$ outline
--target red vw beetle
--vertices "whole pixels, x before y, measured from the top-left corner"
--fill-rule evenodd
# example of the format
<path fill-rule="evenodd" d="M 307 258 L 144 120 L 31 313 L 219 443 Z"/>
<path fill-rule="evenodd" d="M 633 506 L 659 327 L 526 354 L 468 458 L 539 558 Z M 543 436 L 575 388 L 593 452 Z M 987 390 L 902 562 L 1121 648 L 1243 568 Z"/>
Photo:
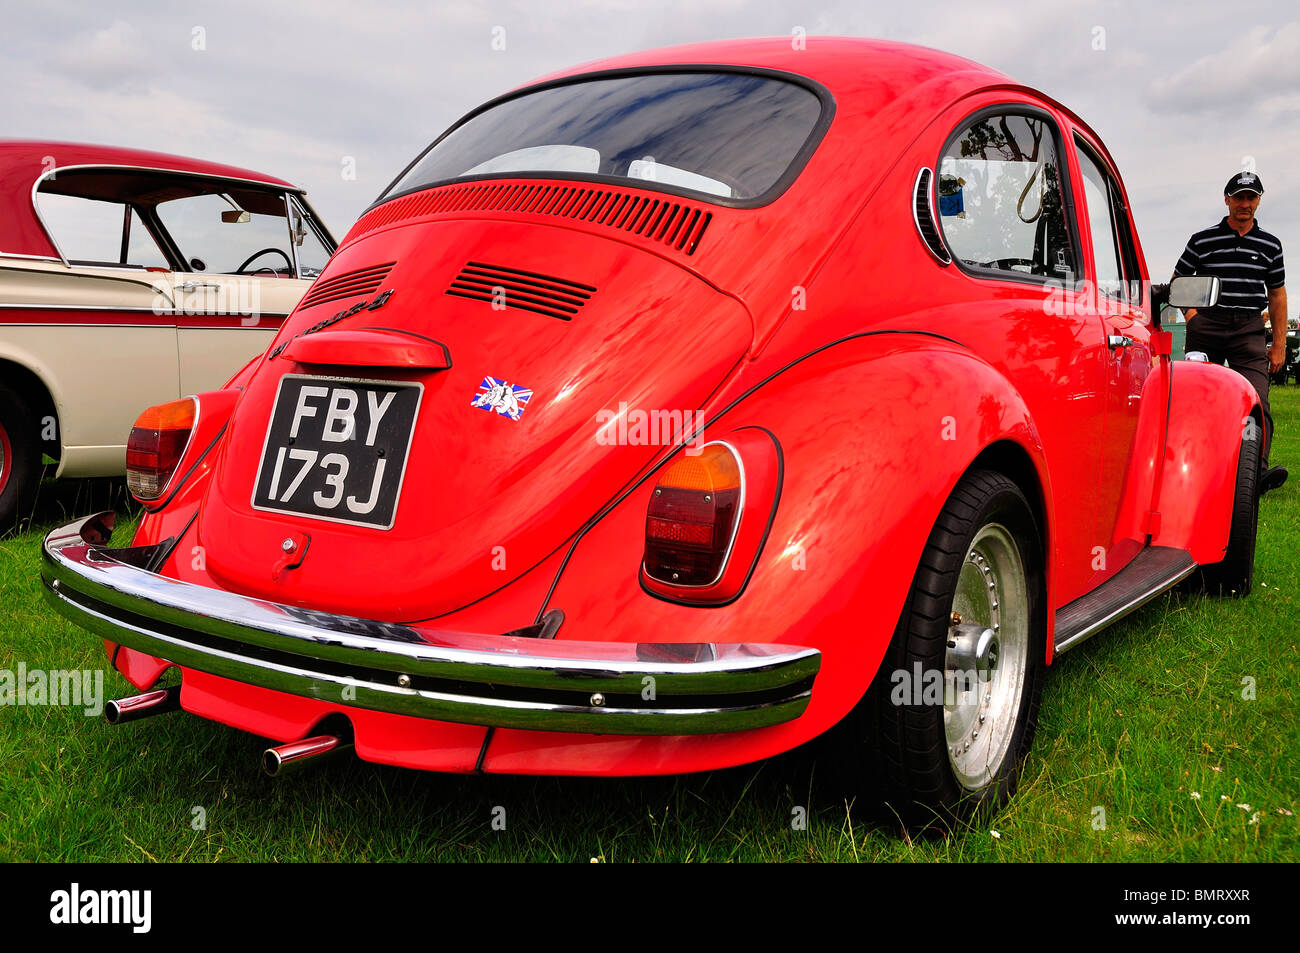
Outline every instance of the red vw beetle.
<path fill-rule="evenodd" d="M 1172 361 L 1159 306 L 1212 304 L 1215 278 L 1152 287 L 1115 164 L 1094 132 L 1058 102 L 954 55 L 889 42 L 816 38 L 715 43 L 627 56 L 553 76 L 475 109 L 414 160 L 358 221 L 274 343 L 223 388 L 148 410 L 129 438 L 129 483 L 146 510 L 131 547 L 109 548 L 110 513 L 80 520 L 48 534 L 42 576 L 57 609 L 106 640 L 113 666 L 144 691 L 174 666 L 180 681 L 110 705 L 110 721 L 177 708 L 286 743 L 267 751 L 268 770 L 348 745 L 368 761 L 450 772 L 639 775 L 718 769 L 782 753 L 842 723 L 848 757 L 886 782 L 898 809 L 956 814 L 1007 798 L 1031 740 L 1046 665 L 1114 620 L 1189 576 L 1214 589 L 1248 592 L 1254 549 L 1259 406 L 1245 380 L 1221 367 Z"/>

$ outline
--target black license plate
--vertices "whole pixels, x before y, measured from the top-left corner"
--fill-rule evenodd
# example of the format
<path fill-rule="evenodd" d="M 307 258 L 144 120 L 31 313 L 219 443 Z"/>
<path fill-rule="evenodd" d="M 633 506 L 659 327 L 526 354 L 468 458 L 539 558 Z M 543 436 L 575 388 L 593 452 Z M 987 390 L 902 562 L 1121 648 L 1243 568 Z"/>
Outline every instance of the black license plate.
<path fill-rule="evenodd" d="M 253 508 L 386 529 L 392 528 L 423 388 L 421 383 L 287 375 L 281 380 L 272 413 L 252 499 Z"/>

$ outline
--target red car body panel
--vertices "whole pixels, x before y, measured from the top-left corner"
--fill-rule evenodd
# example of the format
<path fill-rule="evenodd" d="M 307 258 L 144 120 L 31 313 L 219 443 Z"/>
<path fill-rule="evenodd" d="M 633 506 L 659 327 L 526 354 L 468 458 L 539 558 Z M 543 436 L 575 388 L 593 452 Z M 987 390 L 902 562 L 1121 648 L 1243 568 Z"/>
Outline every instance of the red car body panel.
<path fill-rule="evenodd" d="M 822 84 L 834 98 L 834 120 L 790 187 L 766 206 L 740 208 L 625 187 L 536 177 L 439 186 L 376 205 L 351 230 L 318 283 L 387 262 L 394 296 L 363 325 L 413 332 L 447 347 L 452 367 L 332 367 L 328 342 L 315 348 L 325 365 L 305 365 L 274 349 L 244 370 L 220 396 L 203 395 L 198 431 L 176 472 L 185 475 L 173 497 L 142 519 L 135 546 L 178 538 L 161 575 L 314 610 L 475 632 L 506 633 L 562 609 L 561 642 L 778 643 L 817 648 L 823 660 L 807 710 L 796 719 L 747 731 L 691 735 L 622 736 L 470 725 L 375 712 L 334 700 L 294 696 L 185 668 L 181 703 L 187 710 L 276 740 L 300 739 L 331 714 L 349 719 L 363 759 L 447 771 L 622 775 L 688 772 L 745 763 L 789 749 L 831 728 L 861 699 L 890 642 L 929 532 L 959 478 L 975 464 L 998 465 L 1022 479 L 1046 545 L 1048 607 L 1057 610 L 1109 581 L 1149 543 L 1180 548 L 1204 564 L 1224 556 L 1242 421 L 1257 405 L 1249 385 L 1226 370 L 1168 362 L 1141 307 L 1101 314 L 1089 293 L 970 274 L 937 264 L 915 232 L 909 204 L 919 168 L 933 167 L 950 135 L 983 106 L 1012 103 L 1044 110 L 1068 144 L 1077 136 L 1121 179 L 1098 137 L 1064 107 L 994 71 L 946 53 L 878 41 L 811 38 L 805 51 L 784 40 L 707 44 L 618 58 L 552 76 L 673 65 L 723 64 L 792 72 Z M 596 414 L 620 404 L 697 411 L 708 441 L 760 427 L 780 450 L 779 502 L 753 551 L 742 591 L 728 603 L 703 608 L 650 593 L 638 577 L 654 477 L 676 452 L 663 446 L 606 448 L 592 441 Z M 386 532 L 253 509 L 250 498 L 279 381 L 288 373 L 420 381 L 425 389 L 395 527 Z M 538 317 L 521 336 L 518 314 L 444 294 L 469 261 L 512 265 L 594 288 L 575 321 Z M 485 373 L 529 386 L 538 395 L 518 422 L 467 407 Z M 169 664 L 123 646 L 114 663 L 138 687 L 150 686 Z M 1087 276 L 1095 275 L 1076 153 L 1064 151 Z M 281 345 L 310 330 L 353 297 L 298 308 L 276 340 Z M 286 572 L 282 540 L 311 545 L 300 565 Z M 1131 338 L 1118 355 L 1106 345 L 1108 333 Z M 631 222 L 608 212 L 631 201 Z M 1054 654 L 1050 611 L 1044 653 Z"/>

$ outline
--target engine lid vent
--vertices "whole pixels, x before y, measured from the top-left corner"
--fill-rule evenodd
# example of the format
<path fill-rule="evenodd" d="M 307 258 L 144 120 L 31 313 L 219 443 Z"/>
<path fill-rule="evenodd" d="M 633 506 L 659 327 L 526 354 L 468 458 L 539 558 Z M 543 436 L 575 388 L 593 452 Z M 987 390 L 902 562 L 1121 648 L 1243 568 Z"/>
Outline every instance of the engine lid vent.
<path fill-rule="evenodd" d="M 951 256 L 945 246 L 933 213 L 933 172 L 927 167 L 923 167 L 919 172 L 915 183 L 912 206 L 915 225 L 925 245 L 934 258 L 945 266 L 951 263 Z"/>
<path fill-rule="evenodd" d="M 396 262 L 388 262 L 331 276 L 323 281 L 318 279 L 299 305 L 299 311 L 316 305 L 346 298 L 368 295 L 379 288 Z"/>
<path fill-rule="evenodd" d="M 496 305 L 530 311 L 569 321 L 585 305 L 595 291 L 596 287 L 544 274 L 469 260 L 452 282 L 445 294 L 489 302 Z"/>
<path fill-rule="evenodd" d="M 666 245 L 687 255 L 694 254 L 712 218 L 712 213 L 686 202 L 669 198 L 654 198 L 633 192 L 607 188 L 587 188 L 542 184 L 501 183 L 440 187 L 393 200 L 367 212 L 348 233 L 345 243 L 368 232 L 403 220 L 437 214 L 476 210 L 504 211 L 570 218 L 622 230 Z"/>

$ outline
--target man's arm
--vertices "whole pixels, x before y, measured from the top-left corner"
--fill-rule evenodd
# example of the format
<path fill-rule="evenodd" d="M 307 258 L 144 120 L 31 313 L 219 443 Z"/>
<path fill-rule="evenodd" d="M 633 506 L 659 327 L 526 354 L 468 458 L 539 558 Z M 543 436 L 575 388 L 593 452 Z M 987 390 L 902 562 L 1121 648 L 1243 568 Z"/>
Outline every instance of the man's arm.
<path fill-rule="evenodd" d="M 1190 238 L 1183 252 L 1175 266 L 1170 281 L 1177 277 L 1191 276 L 1196 274 L 1200 265 L 1199 256 L 1193 247 L 1192 240 Z M 1196 309 L 1186 309 L 1184 313 L 1184 321 L 1189 321 L 1196 315 Z"/>
<path fill-rule="evenodd" d="M 1272 342 L 1269 354 L 1269 373 L 1277 373 L 1284 364 L 1285 358 L 1287 327 L 1287 304 L 1285 286 L 1280 286 L 1269 290 L 1268 295 L 1269 304 L 1268 309 L 1269 321 L 1272 334 Z"/>
<path fill-rule="evenodd" d="M 1272 336 L 1272 344 L 1269 355 L 1270 373 L 1276 373 L 1283 365 L 1285 358 L 1288 311 L 1286 305 L 1284 257 L 1280 246 L 1276 255 L 1270 263 L 1266 278 L 1269 305 L 1268 310 Z"/>

